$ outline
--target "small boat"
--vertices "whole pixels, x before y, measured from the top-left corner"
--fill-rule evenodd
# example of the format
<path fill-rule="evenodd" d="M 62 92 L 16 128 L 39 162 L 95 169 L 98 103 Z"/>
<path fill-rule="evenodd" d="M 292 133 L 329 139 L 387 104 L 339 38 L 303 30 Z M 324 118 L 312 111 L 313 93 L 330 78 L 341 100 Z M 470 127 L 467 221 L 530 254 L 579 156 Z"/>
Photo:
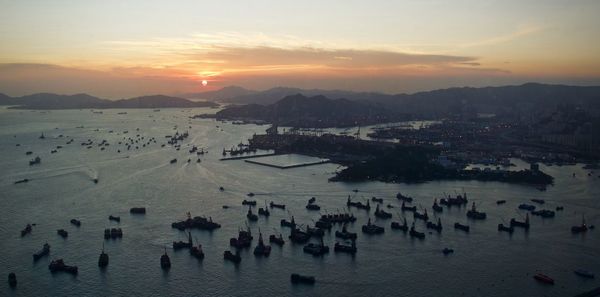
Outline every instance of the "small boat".
<path fill-rule="evenodd" d="M 354 255 L 357 251 L 356 244 L 354 239 L 351 240 L 351 245 L 347 245 L 336 242 L 334 246 L 334 251 L 337 252 L 348 253 Z"/>
<path fill-rule="evenodd" d="M 201 244 L 196 245 L 198 246 L 192 246 L 190 249 L 190 255 L 191 255 L 200 260 L 204 258 L 205 255 L 204 255 Z"/>
<path fill-rule="evenodd" d="M 146 208 L 144 207 L 133 207 L 135 208 L 131 208 L 130 211 L 131 214 L 145 214 L 146 212 Z"/>
<path fill-rule="evenodd" d="M 250 208 L 249 206 L 248 211 L 246 216 L 249 221 L 258 221 L 258 216 L 256 214 L 252 213 L 251 206 Z"/>
<path fill-rule="evenodd" d="M 311 235 L 297 228 L 293 227 L 290 234 L 289 238 L 291 242 L 298 244 L 302 244 L 307 243 L 310 239 Z"/>
<path fill-rule="evenodd" d="M 270 203 L 270 207 L 273 208 L 285 209 L 285 205 L 283 204 L 277 204 L 272 201 Z"/>
<path fill-rule="evenodd" d="M 413 212 L 414 221 L 415 220 L 420 219 L 426 221 L 428 221 L 429 217 L 428 216 L 426 208 L 422 214 L 416 211 Z"/>
<path fill-rule="evenodd" d="M 502 231 L 507 232 L 511 234 L 514 232 L 514 227 L 512 226 L 505 226 L 501 223 L 499 224 L 498 225 L 498 231 Z"/>
<path fill-rule="evenodd" d="M 467 225 L 464 225 L 458 222 L 457 221 L 454 225 L 454 228 L 469 233 L 470 229 L 471 228 Z"/>
<path fill-rule="evenodd" d="M 529 215 L 527 212 L 526 217 L 524 222 L 518 221 L 516 219 L 512 218 L 510 222 L 510 226 L 513 227 L 520 227 L 525 229 L 528 230 L 530 226 L 529 219 Z"/>
<path fill-rule="evenodd" d="M 532 202 L 540 204 L 544 204 L 545 202 L 545 200 L 541 199 L 531 199 Z"/>
<path fill-rule="evenodd" d="M 33 258 L 34 262 L 38 260 L 43 257 L 48 255 L 50 251 L 50 245 L 47 243 L 46 242 L 43 246 L 43 248 L 39 251 L 33 254 Z"/>
<path fill-rule="evenodd" d="M 235 251 L 237 252 L 234 254 L 230 251 L 228 250 L 224 252 L 224 260 L 227 260 L 237 264 L 241 262 L 241 256 L 239 255 L 239 251 Z"/>
<path fill-rule="evenodd" d="M 554 285 L 554 280 L 550 277 L 544 274 L 538 273 L 533 276 L 537 281 L 539 281 L 548 284 Z"/>
<path fill-rule="evenodd" d="M 314 204 L 310 203 L 312 204 L 307 204 L 306 207 L 307 210 L 312 210 L 316 211 L 320 210 L 320 206 L 316 204 Z"/>
<path fill-rule="evenodd" d="M 357 233 L 349 232 L 347 230 L 346 224 L 344 224 L 340 233 L 340 231 L 336 231 L 335 233 L 335 237 L 341 238 L 346 240 L 351 239 L 356 239 L 357 237 Z"/>
<path fill-rule="evenodd" d="M 72 219 L 71 218 L 70 223 L 78 227 L 82 226 L 81 225 L 81 221 L 80 221 L 76 219 Z"/>
<path fill-rule="evenodd" d="M 432 208 L 434 212 L 443 212 L 443 207 L 438 204 L 437 199 L 434 199 L 434 202 Z"/>
<path fill-rule="evenodd" d="M 262 234 L 259 230 L 259 238 L 258 243 L 253 252 L 254 255 L 257 256 L 261 256 L 268 257 L 270 254 L 271 250 L 271 246 L 269 245 L 265 245 L 263 241 Z"/>
<path fill-rule="evenodd" d="M 227 205 L 223 205 L 222 208 L 224 209 L 228 209 L 231 208 Z"/>
<path fill-rule="evenodd" d="M 518 207 L 518 208 L 523 210 L 532 211 L 536 209 L 536 206 L 528 204 L 520 204 Z"/>
<path fill-rule="evenodd" d="M 550 210 L 547 210 L 543 209 L 545 210 L 540 210 L 532 211 L 531 214 L 536 216 L 540 216 L 543 218 L 551 218 L 555 217 L 555 212 Z"/>
<path fill-rule="evenodd" d="M 441 220 L 439 217 L 438 220 L 437 224 L 430 221 L 427 222 L 426 226 L 428 229 L 432 229 L 438 231 L 436 232 L 441 232 L 443 227 L 442 228 Z"/>
<path fill-rule="evenodd" d="M 371 219 L 369 218 L 367 224 L 362 226 L 362 229 L 363 233 L 372 234 L 383 234 L 385 230 L 384 228 L 371 223 Z"/>
<path fill-rule="evenodd" d="M 164 270 L 168 270 L 171 266 L 170 258 L 169 257 L 167 253 L 166 248 L 165 249 L 165 253 L 161 256 L 160 261 L 161 268 Z"/>
<path fill-rule="evenodd" d="M 317 198 L 313 197 L 308 200 L 308 204 L 310 204 L 315 203 L 316 199 Z"/>
<path fill-rule="evenodd" d="M 471 210 L 467 211 L 467 217 L 474 220 L 482 220 L 486 219 L 487 216 L 485 212 L 481 212 L 477 211 L 475 204 L 473 201 Z"/>
<path fill-rule="evenodd" d="M 107 239 L 114 239 L 121 238 L 123 237 L 123 233 L 121 228 L 114 228 L 108 229 L 108 228 L 104 230 L 104 238 Z"/>
<path fill-rule="evenodd" d="M 402 194 L 399 192 L 398 194 L 397 192 L 396 198 L 400 200 L 408 202 L 412 202 L 413 200 L 413 198 L 408 196 L 406 196 Z"/>
<path fill-rule="evenodd" d="M 497 205 L 501 205 L 506 203 L 506 200 L 500 200 L 496 201 L 496 203 Z"/>
<path fill-rule="evenodd" d="M 310 254 L 314 256 L 321 256 L 327 253 L 329 253 L 329 247 L 324 245 L 322 238 L 321 239 L 320 243 L 316 244 L 317 243 L 310 243 L 306 245 L 303 247 L 303 251 Z"/>
<path fill-rule="evenodd" d="M 177 159 L 175 158 L 170 160 L 170 164 L 173 164 L 177 162 Z"/>
<path fill-rule="evenodd" d="M 104 243 L 103 246 L 100 256 L 99 254 L 98 266 L 102 268 L 107 266 L 109 263 L 109 256 L 104 251 Z"/>
<path fill-rule="evenodd" d="M 116 217 L 116 216 L 109 215 L 108 220 L 109 218 L 109 222 L 110 221 L 120 222 L 120 217 Z"/>
<path fill-rule="evenodd" d="M 172 245 L 174 250 L 177 250 L 186 248 L 190 248 L 194 245 L 192 243 L 191 232 L 188 231 L 188 241 L 186 242 L 182 241 L 178 241 L 178 242 L 173 241 Z"/>
<path fill-rule="evenodd" d="M 575 234 L 585 232 L 588 230 L 588 227 L 585 220 L 585 217 L 582 216 L 582 224 L 578 226 L 573 226 L 571 229 L 572 233 Z"/>
<path fill-rule="evenodd" d="M 398 222 L 392 222 L 391 224 L 391 228 L 397 230 L 401 230 L 405 232 L 407 232 L 409 228 L 407 224 L 406 218 L 404 218 L 403 224 L 401 224 Z"/>
<path fill-rule="evenodd" d="M 16 274 L 14 272 L 10 272 L 8 276 L 8 281 L 9 285 L 11 288 L 15 288 L 17 284 Z"/>
<path fill-rule="evenodd" d="M 220 186 L 219 189 L 221 191 L 225 191 L 224 187 Z"/>
<path fill-rule="evenodd" d="M 451 254 L 449 253 L 454 253 L 454 250 L 449 248 L 444 248 L 442 251 L 443 254 L 446 255 Z"/>
<path fill-rule="evenodd" d="M 270 235 L 269 238 L 269 242 L 272 243 L 276 244 L 280 246 L 282 246 L 286 243 L 285 242 L 283 238 L 281 233 L 278 237 L 274 235 Z"/>
<path fill-rule="evenodd" d="M 404 213 L 404 211 L 409 211 L 416 212 L 416 206 L 414 206 L 410 207 L 405 205 L 405 202 L 402 202 L 401 209 Z"/>
<path fill-rule="evenodd" d="M 255 194 L 252 192 L 250 192 L 246 195 L 249 197 L 253 197 Z"/>
<path fill-rule="evenodd" d="M 14 184 L 26 183 L 30 180 L 26 178 L 24 179 L 22 179 L 14 182 Z"/>
<path fill-rule="evenodd" d="M 295 228 L 296 224 L 295 223 L 293 215 L 290 222 L 284 219 L 281 220 L 280 223 L 282 227 L 288 227 Z"/>
<path fill-rule="evenodd" d="M 315 279 L 313 276 L 304 276 L 299 274 L 293 273 L 290 278 L 292 283 L 295 284 L 301 284 L 299 283 L 306 284 L 310 284 L 310 285 L 314 284 L 316 280 Z"/>
<path fill-rule="evenodd" d="M 578 270 L 574 270 L 574 273 L 579 276 L 586 278 L 595 278 L 595 275 L 591 272 L 586 270 L 580 269 L 576 269 Z"/>
<path fill-rule="evenodd" d="M 57 229 L 57 234 L 61 236 L 62 238 L 66 238 L 68 237 L 68 233 L 67 231 L 63 229 L 59 229 L 58 231 Z"/>
<path fill-rule="evenodd" d="M 370 199 L 374 202 L 379 203 L 383 203 L 383 198 L 379 198 L 373 197 Z"/>
<path fill-rule="evenodd" d="M 64 263 L 63 259 L 56 259 L 58 260 L 54 260 L 48 265 L 49 269 L 52 273 L 59 272 L 65 272 L 76 275 L 78 272 L 78 267 L 76 266 L 69 266 Z"/>
<path fill-rule="evenodd" d="M 423 232 L 419 232 L 415 230 L 415 224 L 413 220 L 413 222 L 409 232 L 409 235 L 412 237 L 420 239 L 424 239 L 425 238 L 425 234 Z"/>
<path fill-rule="evenodd" d="M 392 214 L 380 209 L 379 204 L 376 207 L 375 213 L 374 214 L 377 218 L 384 219 L 388 219 L 392 218 Z"/>
<path fill-rule="evenodd" d="M 564 209 L 564 207 L 562 206 L 557 206 L 556 209 L 556 211 L 563 211 Z"/>
<path fill-rule="evenodd" d="M 35 159 L 29 161 L 29 165 L 31 166 L 33 165 L 40 164 L 41 162 L 41 158 L 38 156 L 35 157 L 37 158 L 33 158 Z"/>
<path fill-rule="evenodd" d="M 256 201 L 248 200 L 243 200 L 242 203 L 242 205 L 256 206 L 257 204 L 257 202 Z"/>
<path fill-rule="evenodd" d="M 21 237 L 22 237 L 30 233 L 31 233 L 32 229 L 32 225 L 31 224 L 27 224 L 25 228 L 21 232 Z"/>

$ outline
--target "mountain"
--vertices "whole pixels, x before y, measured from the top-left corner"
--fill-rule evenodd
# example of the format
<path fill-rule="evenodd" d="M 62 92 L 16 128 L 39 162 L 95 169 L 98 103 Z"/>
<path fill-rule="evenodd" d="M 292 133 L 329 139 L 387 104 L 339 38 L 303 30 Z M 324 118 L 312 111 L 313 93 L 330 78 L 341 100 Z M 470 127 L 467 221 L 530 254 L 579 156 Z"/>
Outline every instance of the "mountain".
<path fill-rule="evenodd" d="M 284 126 L 305 127 L 342 127 L 355 126 L 359 123 L 364 124 L 371 124 L 375 123 L 396 121 L 407 118 L 406 116 L 397 112 L 391 112 L 379 104 L 363 101 L 359 102 L 346 99 L 330 99 L 324 96 L 320 95 L 309 97 L 299 94 L 287 96 L 272 104 L 268 105 L 251 104 L 240 106 L 230 106 L 223 110 L 216 113 L 215 117 L 218 119 L 237 120 L 252 119 L 250 120 L 260 120 Z"/>
<path fill-rule="evenodd" d="M 0 105 L 12 105 L 12 108 L 27 109 L 75 109 L 94 108 L 98 109 L 119 108 L 163 108 L 176 107 L 180 108 L 195 107 L 213 107 L 218 106 L 216 103 L 204 101 L 191 101 L 186 99 L 161 95 L 145 96 L 114 101 L 100 98 L 85 94 L 63 95 L 48 93 L 40 93 L 19 97 L 0 96 Z"/>
<path fill-rule="evenodd" d="M 341 90 L 304 89 L 284 87 L 276 87 L 264 91 L 256 92 L 234 97 L 227 98 L 223 101 L 236 104 L 253 104 L 251 103 L 266 105 L 274 103 L 284 97 L 297 94 L 301 94 L 307 96 L 313 96 L 322 95 L 329 98 L 338 99 L 344 98 L 345 99 L 359 101 L 359 100 L 374 101 L 384 100 L 393 96 L 380 93 L 368 92 L 356 92 Z"/>
<path fill-rule="evenodd" d="M 216 101 L 224 101 L 228 99 L 243 96 L 254 94 L 259 92 L 253 90 L 249 90 L 238 86 L 228 86 L 218 90 L 196 93 L 190 93 L 182 95 L 183 97 L 193 99 L 200 99 Z"/>

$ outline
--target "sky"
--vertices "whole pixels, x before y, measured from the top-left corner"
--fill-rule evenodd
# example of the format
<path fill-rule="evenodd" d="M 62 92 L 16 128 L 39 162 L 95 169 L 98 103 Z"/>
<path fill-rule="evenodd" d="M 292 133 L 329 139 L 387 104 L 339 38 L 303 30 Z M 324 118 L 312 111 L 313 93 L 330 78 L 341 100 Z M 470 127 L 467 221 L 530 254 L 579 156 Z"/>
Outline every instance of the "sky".
<path fill-rule="evenodd" d="M 600 86 L 600 1 L 596 0 L 497 0 L 404 0 L 276 1 L 108 0 L 0 0 L 0 93 L 17 96 L 41 92 L 52 92 L 64 94 L 87 93 L 106 98 L 121 98 L 150 94 L 181 94 L 208 91 L 231 85 L 260 90 L 281 86 L 395 93 L 405 93 L 459 86 L 491 86 L 536 82 Z"/>

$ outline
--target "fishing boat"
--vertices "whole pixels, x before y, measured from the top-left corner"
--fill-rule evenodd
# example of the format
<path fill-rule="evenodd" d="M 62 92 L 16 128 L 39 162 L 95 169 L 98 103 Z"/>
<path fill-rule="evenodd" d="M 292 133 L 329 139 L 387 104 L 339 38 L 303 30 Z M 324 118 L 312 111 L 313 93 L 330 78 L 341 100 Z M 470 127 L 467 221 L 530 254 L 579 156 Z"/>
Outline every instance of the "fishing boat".
<path fill-rule="evenodd" d="M 116 217 L 116 216 L 109 215 L 108 220 L 109 218 L 109 222 L 110 221 L 120 222 L 120 217 Z"/>
<path fill-rule="evenodd" d="M 467 211 L 467 217 L 474 220 L 482 220 L 486 219 L 487 216 L 485 212 L 481 212 L 477 211 L 475 204 L 473 201 L 471 210 Z"/>
<path fill-rule="evenodd" d="M 514 232 L 514 228 L 511 224 L 511 226 L 506 226 L 501 223 L 499 224 L 498 225 L 498 231 L 509 232 L 507 233 L 512 234 Z"/>
<path fill-rule="evenodd" d="M 231 251 L 228 250 L 224 252 L 224 260 L 227 260 L 237 264 L 241 262 L 241 256 L 239 255 L 239 251 L 236 251 L 234 255 Z"/>
<path fill-rule="evenodd" d="M 407 224 L 406 218 L 404 218 L 403 223 L 403 224 L 398 223 L 400 222 L 392 222 L 391 224 L 391 228 L 396 230 L 400 230 L 406 232 L 407 232 L 409 228 Z"/>
<path fill-rule="evenodd" d="M 63 238 L 67 238 L 68 236 L 68 232 L 66 230 L 62 229 L 58 229 L 57 232 L 58 236 L 59 235 Z"/>
<path fill-rule="evenodd" d="M 541 199 L 531 199 L 532 202 L 540 204 L 544 204 L 545 202 L 545 200 Z"/>
<path fill-rule="evenodd" d="M 172 223 L 172 228 L 175 228 L 181 231 L 185 231 L 185 229 L 192 228 L 196 228 L 198 229 L 211 231 L 221 227 L 221 225 L 217 223 L 212 221 L 212 217 L 207 218 L 199 216 L 192 218 L 189 211 L 187 214 L 187 219 L 182 221 Z"/>
<path fill-rule="evenodd" d="M 388 219 L 392 218 L 392 214 L 380 209 L 379 204 L 377 204 L 376 209 L 374 214 L 377 218 L 384 219 Z"/>
<path fill-rule="evenodd" d="M 190 248 L 194 245 L 192 243 L 191 232 L 188 231 L 188 241 L 186 242 L 182 241 L 178 241 L 178 242 L 173 241 L 172 245 L 174 250 L 177 250 L 186 248 Z"/>
<path fill-rule="evenodd" d="M 538 273 L 533 276 L 536 280 L 547 284 L 554 285 L 554 280 L 550 277 L 546 275 L 541 273 Z"/>
<path fill-rule="evenodd" d="M 413 222 L 410 229 L 409 234 L 412 237 L 420 239 L 424 239 L 425 238 L 425 234 L 422 232 L 420 232 L 416 231 L 415 226 L 414 220 Z"/>
<path fill-rule="evenodd" d="M 31 233 L 32 229 L 32 225 L 31 224 L 27 224 L 25 228 L 21 232 L 21 237 L 22 237 L 30 233 Z"/>
<path fill-rule="evenodd" d="M 81 225 L 81 222 L 79 220 L 75 219 L 71 219 L 70 222 L 72 224 L 78 227 L 82 226 Z"/>
<path fill-rule="evenodd" d="M 414 206 L 410 207 L 405 205 L 405 202 L 402 202 L 401 208 L 402 212 L 407 211 L 417 212 L 416 211 L 416 206 Z"/>
<path fill-rule="evenodd" d="M 428 221 L 428 216 L 426 208 L 422 214 L 416 211 L 413 212 L 413 216 L 414 220 L 420 219 L 426 221 Z"/>
<path fill-rule="evenodd" d="M 146 208 L 144 207 L 133 207 L 135 208 L 131 208 L 130 211 L 131 214 L 145 214 L 146 212 Z"/>
<path fill-rule="evenodd" d="M 330 230 L 332 227 L 333 226 L 331 222 L 327 220 L 319 219 L 315 224 L 316 227 L 318 228 Z"/>
<path fill-rule="evenodd" d="M 285 209 L 285 205 L 283 204 L 277 204 L 272 201 L 270 203 L 270 207 L 273 208 Z"/>
<path fill-rule="evenodd" d="M 266 201 L 265 202 L 265 207 L 263 208 L 259 208 L 258 210 L 258 214 L 263 216 L 268 217 L 270 216 L 270 213 L 267 206 Z"/>
<path fill-rule="evenodd" d="M 283 238 L 281 233 L 278 238 L 276 235 L 270 235 L 269 238 L 269 242 L 272 243 L 276 244 L 280 246 L 282 246 L 286 243 L 285 242 Z"/>
<path fill-rule="evenodd" d="M 310 243 L 306 245 L 303 247 L 303 251 L 306 253 L 312 254 L 314 256 L 321 256 L 327 253 L 329 253 L 329 247 L 324 245 L 322 238 L 321 239 L 320 243 L 316 244 L 317 243 Z"/>
<path fill-rule="evenodd" d="M 362 226 L 362 229 L 363 233 L 372 234 L 383 234 L 385 230 L 384 228 L 371 223 L 371 219 L 369 218 L 367 224 Z"/>
<path fill-rule="evenodd" d="M 291 242 L 298 244 L 302 244 L 308 242 L 311 236 L 307 233 L 295 227 L 292 227 L 292 229 L 289 238 Z"/>
<path fill-rule="evenodd" d="M 352 239 L 350 245 L 347 245 L 336 242 L 334 246 L 334 251 L 337 252 L 348 253 L 354 255 L 357 251 L 356 244 L 354 239 Z"/>
<path fill-rule="evenodd" d="M 161 256 L 160 261 L 161 268 L 164 270 L 168 270 L 171 266 L 170 258 L 169 257 L 167 253 L 166 248 L 165 249 L 165 253 Z"/>
<path fill-rule="evenodd" d="M 288 220 L 283 219 L 280 221 L 280 225 L 283 227 L 288 227 L 295 228 L 296 224 L 295 223 L 294 218 L 292 215 L 291 221 L 286 221 Z"/>
<path fill-rule="evenodd" d="M 64 263 L 63 259 L 56 259 L 58 260 L 54 260 L 48 265 L 49 269 L 52 273 L 59 272 L 65 272 L 76 275 L 78 272 L 78 267 L 76 266 L 69 266 Z"/>
<path fill-rule="evenodd" d="M 518 207 L 518 208 L 523 210 L 532 211 L 536 209 L 536 206 L 528 204 L 520 204 Z"/>
<path fill-rule="evenodd" d="M 230 238 L 230 246 L 236 247 L 238 249 L 244 248 L 248 248 L 251 246 L 251 242 L 253 238 L 251 231 L 249 227 L 247 227 L 247 230 L 239 230 L 237 238 Z"/>
<path fill-rule="evenodd" d="M 364 204 L 361 202 L 352 202 L 350 196 L 348 196 L 347 205 L 349 207 L 355 207 L 359 209 L 363 209 L 369 211 L 371 207 L 370 206 L 369 200 L 367 200 L 366 204 Z"/>
<path fill-rule="evenodd" d="M 47 243 L 46 242 L 43 246 L 43 248 L 39 251 L 33 254 L 33 258 L 34 262 L 38 260 L 43 257 L 48 255 L 50 251 L 50 245 Z"/>
<path fill-rule="evenodd" d="M 301 284 L 299 283 L 306 284 L 310 284 L 310 285 L 314 284 L 316 280 L 315 279 L 313 276 L 304 276 L 299 274 L 293 273 L 290 278 L 292 283 L 295 284 Z"/>
<path fill-rule="evenodd" d="M 15 288 L 17 284 L 17 280 L 16 275 L 14 272 L 10 272 L 8 276 L 8 281 L 9 285 L 11 288 Z"/>
<path fill-rule="evenodd" d="M 374 202 L 379 203 L 383 203 L 383 198 L 372 197 L 371 200 Z"/>
<path fill-rule="evenodd" d="M 258 216 L 252 212 L 251 207 L 250 208 L 249 206 L 248 211 L 246 216 L 249 221 L 258 221 Z"/>
<path fill-rule="evenodd" d="M 585 232 L 588 230 L 588 227 L 586 223 L 585 218 L 586 217 L 582 216 L 582 224 L 578 226 L 573 226 L 571 229 L 572 233 L 575 234 Z"/>
<path fill-rule="evenodd" d="M 268 257 L 270 254 L 271 250 L 271 246 L 269 245 L 265 245 L 263 241 L 262 234 L 259 230 L 259 236 L 258 243 L 253 252 L 255 256 L 261 256 Z"/>
<path fill-rule="evenodd" d="M 413 198 L 408 196 L 406 196 L 399 192 L 398 194 L 397 192 L 396 198 L 400 200 L 408 202 L 412 202 L 413 200 Z"/>
<path fill-rule="evenodd" d="M 454 253 L 454 250 L 449 248 L 444 248 L 442 251 L 443 254 L 446 255 L 451 254 L 449 253 Z"/>
<path fill-rule="evenodd" d="M 202 245 L 200 244 L 196 245 L 198 246 L 192 246 L 190 249 L 190 255 L 200 260 L 201 260 L 204 258 L 204 254 L 202 249 Z"/>
<path fill-rule="evenodd" d="M 318 228 L 311 228 L 311 227 L 307 225 L 306 233 L 310 235 L 310 236 L 317 237 L 322 237 L 324 234 L 324 230 L 317 227 Z"/>
<path fill-rule="evenodd" d="M 351 239 L 356 239 L 357 237 L 357 233 L 349 232 L 347 231 L 347 227 L 345 223 L 342 228 L 342 231 L 336 231 L 335 233 L 335 237 L 341 238 L 346 240 Z"/>
<path fill-rule="evenodd" d="M 574 273 L 579 276 L 586 278 L 595 278 L 595 275 L 591 272 L 587 270 L 581 269 L 578 269 L 574 270 Z"/>
<path fill-rule="evenodd" d="M 436 232 L 440 232 L 442 231 L 442 227 L 441 220 L 439 217 L 438 220 L 437 224 L 430 221 L 428 221 L 426 225 L 427 229 L 432 229 L 438 231 Z"/>
<path fill-rule="evenodd" d="M 469 233 L 470 229 L 471 228 L 467 225 L 462 224 L 458 222 L 457 221 L 454 225 L 454 228 Z"/>
<path fill-rule="evenodd" d="M 528 230 L 530 226 L 529 219 L 529 215 L 527 212 L 526 217 L 524 222 L 517 221 L 516 219 L 512 218 L 510 222 L 510 226 L 513 227 L 520 227 L 525 229 Z"/>
<path fill-rule="evenodd" d="M 438 204 L 437 199 L 434 199 L 434 204 L 433 202 L 432 208 L 434 212 L 443 212 L 443 207 Z"/>
<path fill-rule="evenodd" d="M 501 205 L 506 203 L 506 200 L 497 200 L 496 203 L 497 205 Z"/>
<path fill-rule="evenodd" d="M 243 200 L 242 203 L 242 205 L 255 206 L 257 205 L 257 202 L 254 200 Z"/>
<path fill-rule="evenodd" d="M 104 243 L 103 246 L 101 253 L 99 257 L 98 264 L 98 266 L 102 268 L 107 266 L 109 263 L 109 256 L 104 251 Z"/>
<path fill-rule="evenodd" d="M 532 211 L 531 214 L 535 216 L 539 216 L 543 218 L 551 218 L 555 217 L 555 212 L 550 210 L 542 209 L 544 210 L 540 210 Z"/>
<path fill-rule="evenodd" d="M 316 204 L 312 203 L 311 204 L 307 204 L 306 207 L 307 210 L 312 210 L 316 211 L 320 210 L 320 206 Z"/>

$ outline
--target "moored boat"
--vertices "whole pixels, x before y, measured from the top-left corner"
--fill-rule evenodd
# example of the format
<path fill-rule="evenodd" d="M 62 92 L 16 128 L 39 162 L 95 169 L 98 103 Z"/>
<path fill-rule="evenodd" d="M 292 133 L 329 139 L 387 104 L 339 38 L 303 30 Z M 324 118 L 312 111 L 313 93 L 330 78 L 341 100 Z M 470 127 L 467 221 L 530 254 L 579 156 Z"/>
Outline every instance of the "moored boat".
<path fill-rule="evenodd" d="M 290 278 L 292 283 L 297 284 L 301 283 L 306 284 L 314 284 L 316 280 L 315 279 L 313 276 L 304 276 L 299 274 L 293 273 Z"/>
<path fill-rule="evenodd" d="M 237 264 L 241 262 L 241 256 L 239 255 L 239 251 L 236 251 L 234 255 L 231 251 L 228 250 L 224 252 L 224 260 L 227 260 Z"/>
<path fill-rule="evenodd" d="M 591 272 L 587 270 L 581 269 L 578 269 L 574 270 L 574 273 L 579 276 L 586 278 L 595 278 L 595 275 Z"/>
<path fill-rule="evenodd" d="M 383 234 L 385 230 L 384 228 L 371 223 L 371 219 L 369 217 L 367 224 L 362 226 L 362 231 L 363 233 L 372 234 Z"/>
<path fill-rule="evenodd" d="M 164 253 L 160 258 L 160 264 L 162 269 L 164 270 L 168 270 L 171 266 L 170 258 L 169 257 L 167 253 L 166 248 Z"/>
<path fill-rule="evenodd" d="M 56 259 L 58 260 L 54 260 L 48 265 L 49 269 L 52 273 L 57 272 L 66 272 L 72 274 L 77 274 L 78 272 L 78 267 L 76 266 L 70 266 L 65 264 L 63 260 L 64 259 Z"/>
<path fill-rule="evenodd" d="M 43 248 L 39 251 L 33 254 L 33 260 L 36 261 L 43 257 L 48 255 L 50 251 L 50 245 L 47 243 L 46 242 L 43 246 Z"/>
<path fill-rule="evenodd" d="M 538 273 L 533 276 L 533 277 L 538 281 L 548 284 L 554 285 L 554 279 L 546 275 L 541 273 Z"/>

